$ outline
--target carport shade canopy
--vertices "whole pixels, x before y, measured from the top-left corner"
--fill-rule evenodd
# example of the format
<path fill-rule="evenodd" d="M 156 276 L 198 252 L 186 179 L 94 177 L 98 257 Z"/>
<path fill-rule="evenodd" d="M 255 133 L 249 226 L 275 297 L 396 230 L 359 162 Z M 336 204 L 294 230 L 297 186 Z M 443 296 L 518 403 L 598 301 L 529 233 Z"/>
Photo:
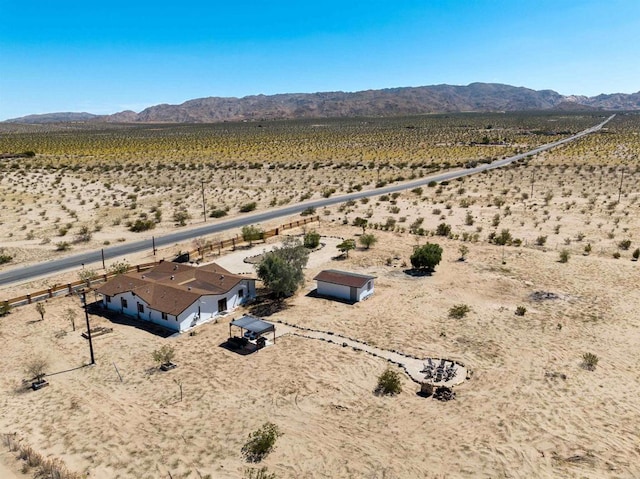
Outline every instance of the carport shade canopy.
<path fill-rule="evenodd" d="M 256 334 L 261 335 L 267 332 L 274 332 L 274 343 L 275 341 L 275 325 L 262 320 L 253 316 L 246 315 L 238 319 L 231 321 L 230 325 L 236 326 L 248 331 L 250 331 Z"/>

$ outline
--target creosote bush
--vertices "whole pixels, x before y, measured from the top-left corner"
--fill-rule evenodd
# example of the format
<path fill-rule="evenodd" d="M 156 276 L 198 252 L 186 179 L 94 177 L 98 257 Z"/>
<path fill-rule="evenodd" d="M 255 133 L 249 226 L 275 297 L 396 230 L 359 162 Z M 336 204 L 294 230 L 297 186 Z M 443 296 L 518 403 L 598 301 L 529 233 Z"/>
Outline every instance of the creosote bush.
<path fill-rule="evenodd" d="M 559 256 L 559 262 L 562 263 L 567 263 L 570 257 L 570 254 L 568 250 L 566 249 L 564 249 L 560 251 Z"/>
<path fill-rule="evenodd" d="M 450 318 L 461 319 L 466 316 L 466 315 L 470 310 L 469 306 L 465 304 L 459 304 L 452 306 L 449 310 L 449 316 Z"/>
<path fill-rule="evenodd" d="M 375 394 L 380 395 L 397 395 L 402 391 L 400 373 L 394 369 L 388 368 L 378 377 L 378 382 L 375 390 Z"/>
<path fill-rule="evenodd" d="M 515 313 L 518 316 L 524 316 L 527 310 L 526 307 L 522 306 L 517 306 Z"/>
<path fill-rule="evenodd" d="M 259 462 L 271 452 L 275 446 L 276 440 L 283 434 L 279 429 L 276 424 L 270 422 L 266 422 L 257 430 L 249 434 L 249 440 L 243 446 L 241 451 L 243 455 L 248 462 Z"/>

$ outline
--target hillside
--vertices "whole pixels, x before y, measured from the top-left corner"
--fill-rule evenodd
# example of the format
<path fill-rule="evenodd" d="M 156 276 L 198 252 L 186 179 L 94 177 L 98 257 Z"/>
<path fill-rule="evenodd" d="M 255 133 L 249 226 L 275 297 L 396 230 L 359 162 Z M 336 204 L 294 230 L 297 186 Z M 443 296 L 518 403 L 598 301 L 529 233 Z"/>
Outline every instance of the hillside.
<path fill-rule="evenodd" d="M 32 115 L 7 121 L 17 123 L 36 123 L 82 121 L 91 120 L 124 123 L 136 122 L 167 123 L 200 123 L 251 120 L 308 118 L 333 118 L 367 116 L 396 116 L 433 113 L 518 111 L 558 109 L 563 110 L 597 109 L 610 110 L 640 110 L 640 92 L 632 94 L 604 94 L 593 97 L 579 96 L 564 96 L 552 90 L 537 90 L 500 84 L 473 83 L 467 86 L 442 85 L 345 92 L 296 93 L 269 95 L 256 95 L 239 98 L 208 97 L 190 100 L 178 105 L 163 104 L 150 107 L 138 113 L 126 111 L 104 116 L 97 116 L 85 113 L 55 113 L 44 115 Z"/>

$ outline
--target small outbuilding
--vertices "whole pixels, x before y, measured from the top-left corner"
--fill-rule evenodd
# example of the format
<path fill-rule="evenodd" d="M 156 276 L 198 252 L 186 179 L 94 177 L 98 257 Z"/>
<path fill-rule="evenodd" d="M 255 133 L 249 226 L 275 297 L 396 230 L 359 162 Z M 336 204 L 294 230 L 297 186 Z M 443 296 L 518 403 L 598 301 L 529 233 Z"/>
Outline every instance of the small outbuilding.
<path fill-rule="evenodd" d="M 371 296 L 374 292 L 374 276 L 360 274 L 349 272 L 334 270 L 324 270 L 314 277 L 317 283 L 317 295 L 325 297 L 334 298 L 353 303 L 361 301 Z"/>

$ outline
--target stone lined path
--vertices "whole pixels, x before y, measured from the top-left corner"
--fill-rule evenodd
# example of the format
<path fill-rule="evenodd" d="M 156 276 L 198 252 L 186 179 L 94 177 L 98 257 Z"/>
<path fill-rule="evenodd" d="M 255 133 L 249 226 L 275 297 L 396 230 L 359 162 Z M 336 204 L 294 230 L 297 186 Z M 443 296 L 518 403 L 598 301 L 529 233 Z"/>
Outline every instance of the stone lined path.
<path fill-rule="evenodd" d="M 425 382 L 425 374 L 420 372 L 424 367 L 427 358 L 422 359 L 406 355 L 400 352 L 382 349 L 365 343 L 358 340 L 325 331 L 312 330 L 281 322 L 277 322 L 276 327 L 276 338 L 287 335 L 292 335 L 312 339 L 321 340 L 341 346 L 348 347 L 366 352 L 374 356 L 382 358 L 403 368 L 409 377 L 415 382 L 419 384 Z M 467 378 L 468 370 L 464 365 L 456 361 L 457 372 L 454 378 L 449 381 L 442 381 L 437 383 L 429 381 L 439 386 L 442 385 L 450 387 L 460 384 Z M 441 358 L 431 358 L 434 363 L 438 364 Z"/>

